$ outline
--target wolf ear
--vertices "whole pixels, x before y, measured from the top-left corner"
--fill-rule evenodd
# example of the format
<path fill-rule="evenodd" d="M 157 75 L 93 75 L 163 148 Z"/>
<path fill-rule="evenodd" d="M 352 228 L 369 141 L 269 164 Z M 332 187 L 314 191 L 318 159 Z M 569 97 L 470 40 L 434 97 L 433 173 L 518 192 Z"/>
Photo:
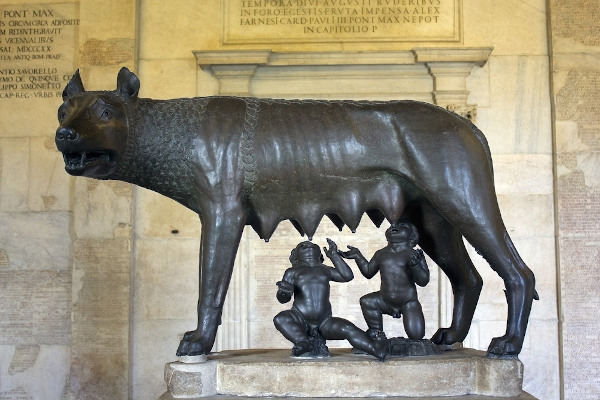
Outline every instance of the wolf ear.
<path fill-rule="evenodd" d="M 140 87 L 140 83 L 138 77 L 128 69 L 126 67 L 122 67 L 118 74 L 117 81 L 117 93 L 123 97 L 132 99 L 137 97 Z"/>
<path fill-rule="evenodd" d="M 76 94 L 85 92 L 85 90 L 78 70 L 77 70 L 66 86 L 62 93 L 63 102 L 72 96 Z"/>

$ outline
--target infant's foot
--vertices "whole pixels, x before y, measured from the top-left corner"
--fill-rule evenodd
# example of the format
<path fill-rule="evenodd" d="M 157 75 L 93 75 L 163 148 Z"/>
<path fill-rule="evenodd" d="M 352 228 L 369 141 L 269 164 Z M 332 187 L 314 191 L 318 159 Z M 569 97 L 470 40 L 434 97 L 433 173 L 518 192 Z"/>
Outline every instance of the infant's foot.
<path fill-rule="evenodd" d="M 366 333 L 372 339 L 376 341 L 387 341 L 387 338 L 385 332 L 380 330 L 374 329 L 369 328 Z"/>
<path fill-rule="evenodd" d="M 375 351 L 375 357 L 380 361 L 384 361 L 387 356 L 389 352 L 389 344 L 387 340 L 387 339 L 383 340 L 374 340 L 373 346 Z"/>
<path fill-rule="evenodd" d="M 310 342 L 306 341 L 300 341 L 293 346 L 292 351 L 292 356 L 298 357 L 310 352 L 314 347 Z"/>

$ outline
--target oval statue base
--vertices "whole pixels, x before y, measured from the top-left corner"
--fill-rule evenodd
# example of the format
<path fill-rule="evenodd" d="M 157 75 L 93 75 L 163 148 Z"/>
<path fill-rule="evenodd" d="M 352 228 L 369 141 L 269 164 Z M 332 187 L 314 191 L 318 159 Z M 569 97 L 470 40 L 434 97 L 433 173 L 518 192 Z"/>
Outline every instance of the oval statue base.
<path fill-rule="evenodd" d="M 523 365 L 518 359 L 490 359 L 485 356 L 485 352 L 468 349 L 448 351 L 439 355 L 418 357 L 390 357 L 383 363 L 370 356 L 352 354 L 350 349 L 330 349 L 331 357 L 315 359 L 298 359 L 290 357 L 290 350 L 257 350 L 227 351 L 211 354 L 203 362 L 172 362 L 165 365 L 165 379 L 168 390 L 159 400 L 204 398 L 218 396 L 219 400 L 260 397 L 281 398 L 285 397 L 322 398 L 327 397 L 348 398 L 399 397 L 403 400 L 416 399 L 466 399 L 470 400 L 501 399 L 531 400 L 536 398 L 522 391 Z"/>

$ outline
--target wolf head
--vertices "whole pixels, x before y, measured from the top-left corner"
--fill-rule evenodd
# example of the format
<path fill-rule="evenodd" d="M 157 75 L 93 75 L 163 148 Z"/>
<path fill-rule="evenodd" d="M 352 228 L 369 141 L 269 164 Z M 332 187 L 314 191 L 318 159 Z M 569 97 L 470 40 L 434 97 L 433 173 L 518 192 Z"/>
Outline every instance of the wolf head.
<path fill-rule="evenodd" d="M 58 116 L 59 126 L 56 132 L 55 141 L 58 150 L 62 152 L 65 164 L 65 169 L 70 175 L 83 176 L 100 179 L 109 179 L 117 169 L 124 156 L 129 132 L 129 124 L 127 112 L 128 105 L 137 100 L 140 84 L 138 78 L 126 68 L 122 68 L 118 74 L 116 91 L 85 91 L 78 70 L 65 87 L 62 95 L 64 103 L 58 108 Z"/>

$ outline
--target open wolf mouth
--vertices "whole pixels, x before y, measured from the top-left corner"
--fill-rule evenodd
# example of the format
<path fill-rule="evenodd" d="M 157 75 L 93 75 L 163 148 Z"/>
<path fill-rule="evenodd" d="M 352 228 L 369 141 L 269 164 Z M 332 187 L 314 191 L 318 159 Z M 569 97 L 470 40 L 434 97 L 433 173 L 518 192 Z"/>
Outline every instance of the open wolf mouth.
<path fill-rule="evenodd" d="M 91 151 L 87 152 L 78 152 L 63 153 L 63 157 L 65 164 L 66 168 L 70 170 L 79 170 L 94 164 L 106 163 L 114 165 L 114 157 L 112 153 L 107 151 Z"/>

